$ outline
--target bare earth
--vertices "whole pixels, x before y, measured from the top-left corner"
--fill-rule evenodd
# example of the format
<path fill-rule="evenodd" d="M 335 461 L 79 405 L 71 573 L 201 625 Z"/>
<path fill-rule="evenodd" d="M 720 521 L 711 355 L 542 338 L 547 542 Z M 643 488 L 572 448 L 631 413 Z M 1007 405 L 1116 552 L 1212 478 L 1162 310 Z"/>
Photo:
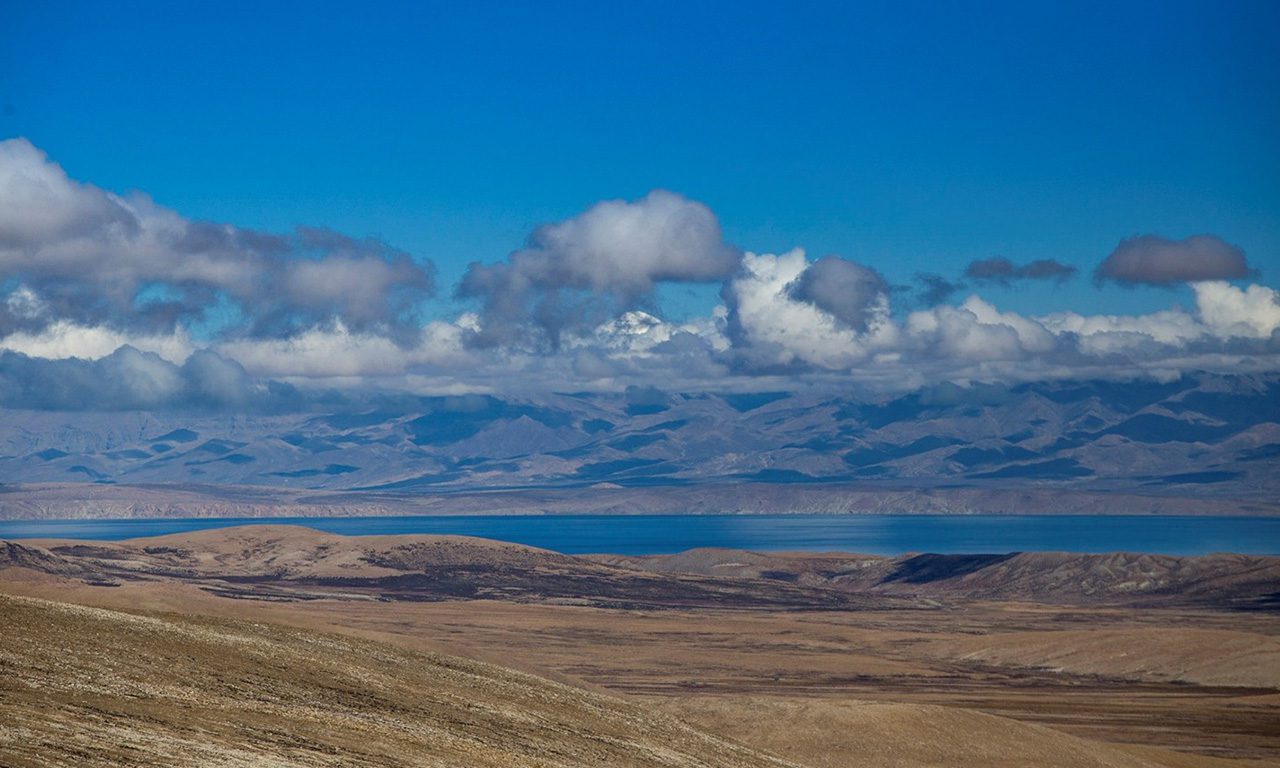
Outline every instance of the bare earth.
<path fill-rule="evenodd" d="M 665 558 L 570 557 L 514 545 L 452 537 L 342 537 L 286 526 L 262 526 L 120 542 L 0 542 L 0 592 L 58 602 L 0 599 L 0 765 L 703 765 L 900 766 L 1280 766 L 1280 611 L 1280 563 L 1274 558 L 1194 558 L 1023 556 L 988 562 L 837 555 L 763 555 L 712 550 Z"/>
<path fill-rule="evenodd" d="M 783 766 L 781 762 L 700 732 L 633 704 L 477 662 L 410 652 L 394 646 L 255 623 L 125 613 L 22 598 L 0 597 L 0 619 L 21 631 L 4 633 L 0 657 L 6 672 L 2 685 L 5 718 L 0 730 L 0 751 L 9 765 L 218 765 L 723 766 Z"/>

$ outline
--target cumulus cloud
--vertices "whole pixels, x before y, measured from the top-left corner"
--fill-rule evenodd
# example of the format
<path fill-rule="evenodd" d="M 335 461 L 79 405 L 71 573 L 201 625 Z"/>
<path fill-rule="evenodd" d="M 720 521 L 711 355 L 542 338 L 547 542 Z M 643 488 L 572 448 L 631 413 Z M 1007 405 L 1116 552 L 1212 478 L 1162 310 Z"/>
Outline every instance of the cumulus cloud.
<path fill-rule="evenodd" d="M 952 297 L 965 289 L 1030 280 L 1066 281 L 1075 269 L 1050 259 L 1019 264 L 1000 258 L 972 262 L 961 280 L 918 274 L 924 305 L 893 306 L 901 294 L 874 267 L 831 255 L 811 262 L 800 249 L 778 254 L 742 252 L 724 242 L 718 221 L 705 205 L 659 190 L 636 201 L 604 201 L 571 218 L 535 229 L 524 247 L 498 262 L 470 265 L 455 294 L 467 302 L 426 323 L 417 310 L 433 288 L 433 269 L 376 239 L 357 239 L 322 228 L 304 228 L 282 235 L 184 218 L 138 194 L 118 195 L 71 179 L 28 142 L 0 141 L 0 407 L 81 409 L 173 408 L 263 411 L 308 407 L 322 390 L 347 403 L 404 392 L 442 394 L 630 390 L 634 408 L 660 408 L 670 393 L 701 389 L 844 387 L 902 390 L 943 381 L 1022 381 L 1051 378 L 1173 376 L 1188 370 L 1280 370 L 1280 295 L 1265 285 L 1238 286 L 1226 281 L 1253 274 L 1239 250 L 1207 234 L 1176 242 L 1150 236 L 1125 241 L 1098 269 L 1098 279 L 1162 285 L 1189 280 L 1195 305 L 1137 315 L 1060 312 L 1038 315 L 1005 311 L 975 293 L 953 306 Z M 664 283 L 720 283 L 721 306 L 677 321 L 662 317 L 657 288 Z"/>
<path fill-rule="evenodd" d="M 1075 276 L 1078 271 L 1076 267 L 1067 265 L 1052 259 L 1039 259 L 1018 266 L 1005 257 L 994 257 L 988 259 L 972 261 L 965 269 L 964 278 L 980 282 L 990 282 L 1008 286 L 1017 281 L 1032 280 L 1045 280 L 1061 283 Z"/>
<path fill-rule="evenodd" d="M 1126 238 L 1116 248 L 1095 270 L 1094 279 L 1099 282 L 1110 280 L 1125 285 L 1144 285 L 1167 286 L 1189 282 L 1246 279 L 1255 274 L 1241 249 L 1215 236 L 1207 234 L 1194 235 L 1181 240 L 1173 240 L 1150 234 Z"/>
<path fill-rule="evenodd" d="M 1242 290 L 1224 281 L 1207 281 L 1193 284 L 1199 314 L 1206 326 L 1217 336 L 1267 338 L 1274 336 L 1280 327 L 1280 292 L 1262 285 L 1251 285 Z"/>
<path fill-rule="evenodd" d="M 814 305 L 859 332 L 864 332 L 876 317 L 882 298 L 888 293 L 888 285 L 881 275 L 873 269 L 836 256 L 825 256 L 805 268 L 788 288 L 791 298 Z"/>
<path fill-rule="evenodd" d="M 434 267 L 373 238 L 356 239 L 321 228 L 300 228 L 289 235 L 274 235 L 224 224 L 189 220 L 139 194 L 122 196 L 74 180 L 25 139 L 0 141 L 0 292 L 0 334 L 37 330 L 57 321 L 153 333 L 168 332 L 187 322 L 231 326 L 233 332 L 255 336 L 279 336 L 339 319 L 349 327 L 409 335 L 416 327 L 415 306 L 434 291 Z"/>
<path fill-rule="evenodd" d="M 1242 289 L 1225 282 L 1195 282 L 1195 310 L 1173 309 L 1141 315 L 1083 315 L 1069 312 L 1035 316 L 1003 311 L 974 294 L 957 306 L 941 304 L 914 311 L 898 321 L 890 309 L 890 292 L 880 292 L 870 305 L 869 321 L 862 332 L 841 320 L 833 311 L 797 298 L 795 289 L 818 264 L 807 264 L 801 251 L 779 255 L 746 254 L 741 271 L 725 284 L 727 350 L 723 354 L 739 373 L 842 373 L 852 382 L 902 389 L 933 381 L 1019 381 L 1087 376 L 1163 375 L 1202 368 L 1217 370 L 1264 370 L 1276 368 L 1280 339 L 1280 298 L 1274 290 L 1258 284 Z"/>
<path fill-rule="evenodd" d="M 600 202 L 575 217 L 535 229 L 526 247 L 511 254 L 504 263 L 470 265 L 456 293 L 457 297 L 481 300 L 480 327 L 475 339 L 484 344 L 528 342 L 534 330 L 554 347 L 567 329 L 592 326 L 625 310 L 638 308 L 650 301 L 657 282 L 716 282 L 728 276 L 737 267 L 739 252 L 723 241 L 718 221 L 706 206 L 667 191 L 657 190 L 634 202 L 618 200 Z"/>
<path fill-rule="evenodd" d="M 236 339 L 219 344 L 216 349 L 222 354 L 237 360 L 258 377 L 375 380 L 380 377 L 397 376 L 426 368 L 463 371 L 478 367 L 480 362 L 463 347 L 464 334 L 474 327 L 469 317 L 454 323 L 438 321 L 427 324 L 413 345 L 402 345 L 385 336 L 352 330 L 340 323 L 324 328 L 313 328 L 283 339 Z"/>
<path fill-rule="evenodd" d="M 859 296 L 824 302 L 847 316 L 855 316 L 859 328 L 823 306 L 797 297 L 797 287 L 809 283 L 805 274 L 815 266 L 808 263 L 802 250 L 797 249 L 781 255 L 746 253 L 741 270 L 725 284 L 722 294 L 727 306 L 726 330 L 738 361 L 748 369 L 775 370 L 808 365 L 824 368 L 846 368 L 865 358 L 872 349 L 889 343 L 883 336 L 893 334 L 894 326 L 889 320 L 888 293 L 867 291 L 863 282 Z M 863 267 L 834 266 L 848 278 Z M 834 269 L 829 261 L 826 270 Z"/>
<path fill-rule="evenodd" d="M 1121 353 L 1139 347 L 1157 345 L 1166 349 L 1183 346 L 1205 337 L 1210 331 L 1194 314 L 1181 310 L 1168 310 L 1141 315 L 1082 315 L 1072 312 L 1054 313 L 1038 318 L 1038 322 L 1056 335 L 1074 340 L 1082 352 L 1088 355 L 1107 355 Z"/>
<path fill-rule="evenodd" d="M 1001 313 L 992 305 L 976 296 L 970 296 L 960 307 L 943 306 L 911 313 L 906 320 L 904 350 L 927 358 L 970 362 L 1022 360 L 1028 357 L 1050 353 L 1058 346 L 1059 340 L 1038 321 L 1013 313 Z"/>

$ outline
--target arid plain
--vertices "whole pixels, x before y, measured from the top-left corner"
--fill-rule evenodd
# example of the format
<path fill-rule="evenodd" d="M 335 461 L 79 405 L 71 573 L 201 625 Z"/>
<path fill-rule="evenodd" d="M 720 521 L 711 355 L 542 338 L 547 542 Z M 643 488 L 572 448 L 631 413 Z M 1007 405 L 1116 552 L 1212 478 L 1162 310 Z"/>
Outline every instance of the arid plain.
<path fill-rule="evenodd" d="M 290 526 L 255 526 L 119 542 L 19 541 L 0 543 L 0 669 L 0 754 L 12 765 L 464 765 L 1133 766 L 1252 766 L 1280 764 L 1280 558 L 1217 555 L 1192 559 L 1145 555 L 875 556 L 699 550 L 668 557 L 570 556 L 514 545 L 451 536 L 343 537 Z"/>

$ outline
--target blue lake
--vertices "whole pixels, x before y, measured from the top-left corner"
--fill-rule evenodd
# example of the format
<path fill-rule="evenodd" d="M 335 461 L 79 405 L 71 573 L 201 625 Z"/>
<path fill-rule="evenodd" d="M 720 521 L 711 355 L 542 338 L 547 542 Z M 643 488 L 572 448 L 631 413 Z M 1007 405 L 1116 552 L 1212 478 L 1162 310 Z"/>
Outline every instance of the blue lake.
<path fill-rule="evenodd" d="M 981 516 L 795 515 L 590 515 L 522 516 L 426 516 L 315 518 L 65 520 L 0 521 L 0 539 L 59 538 L 112 540 L 249 524 L 280 524 L 301 525 L 339 534 L 458 534 L 504 540 L 570 553 L 664 554 L 696 547 L 719 547 L 761 550 L 842 551 L 889 555 L 911 552 L 958 553 L 1002 553 L 1014 551 L 1143 552 L 1192 555 L 1219 552 L 1280 555 L 1280 518 L 1163 516 Z"/>

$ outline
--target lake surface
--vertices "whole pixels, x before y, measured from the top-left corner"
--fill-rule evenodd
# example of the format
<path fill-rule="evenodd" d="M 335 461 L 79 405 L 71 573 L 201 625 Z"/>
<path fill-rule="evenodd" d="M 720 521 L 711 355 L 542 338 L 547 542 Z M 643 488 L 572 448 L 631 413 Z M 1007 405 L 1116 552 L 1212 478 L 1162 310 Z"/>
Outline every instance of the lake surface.
<path fill-rule="evenodd" d="M 0 539 L 57 538 L 112 540 L 249 524 L 296 524 L 339 534 L 457 534 L 504 540 L 570 553 L 668 554 L 696 547 L 718 547 L 760 550 L 842 551 L 887 555 L 909 552 L 958 553 L 1002 553 L 1015 551 L 1142 552 L 1187 555 L 1226 552 L 1253 554 L 1280 554 L 1280 518 L 1161 516 L 982 516 L 798 515 L 594 515 L 520 516 L 401 516 L 393 517 L 0 521 Z"/>

